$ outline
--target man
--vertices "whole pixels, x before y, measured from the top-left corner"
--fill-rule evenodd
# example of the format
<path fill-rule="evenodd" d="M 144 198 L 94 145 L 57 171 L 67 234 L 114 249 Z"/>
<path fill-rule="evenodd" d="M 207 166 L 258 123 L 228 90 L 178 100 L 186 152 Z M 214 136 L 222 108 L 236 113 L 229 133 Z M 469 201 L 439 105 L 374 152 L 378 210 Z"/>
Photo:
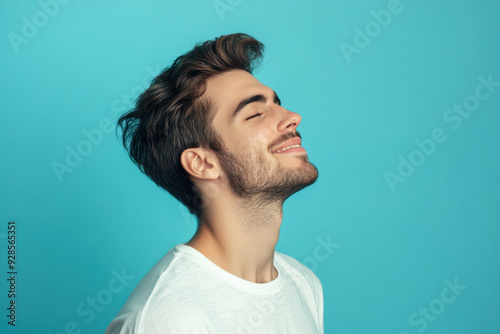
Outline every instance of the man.
<path fill-rule="evenodd" d="M 133 160 L 146 175 L 184 204 L 198 219 L 198 228 L 192 239 L 171 249 L 146 275 L 134 290 L 119 313 L 106 330 L 106 334 L 129 333 L 149 334 L 164 333 L 323 333 L 323 293 L 320 281 L 310 269 L 291 257 L 275 251 L 283 214 L 282 209 L 285 198 L 316 181 L 319 172 L 309 161 L 296 128 L 302 119 L 298 114 L 283 108 L 276 93 L 252 76 L 254 65 L 262 58 L 263 44 L 246 34 L 231 34 L 196 45 L 194 49 L 175 60 L 173 64 L 154 79 L 150 87 L 139 97 L 135 108 L 121 117 L 118 122 L 123 131 L 123 142 Z"/>

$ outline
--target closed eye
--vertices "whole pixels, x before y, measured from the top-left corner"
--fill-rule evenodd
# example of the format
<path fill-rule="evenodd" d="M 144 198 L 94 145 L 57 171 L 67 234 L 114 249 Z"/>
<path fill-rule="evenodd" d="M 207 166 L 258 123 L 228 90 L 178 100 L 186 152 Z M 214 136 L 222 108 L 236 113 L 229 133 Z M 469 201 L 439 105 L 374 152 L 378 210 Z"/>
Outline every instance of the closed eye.
<path fill-rule="evenodd" d="M 234 119 L 241 110 L 242 110 L 248 105 L 256 102 L 265 103 L 267 102 L 267 98 L 262 94 L 258 94 L 245 99 L 241 101 L 240 102 L 237 106 L 232 115 L 232 119 Z M 275 91 L 273 91 L 274 95 L 274 103 L 281 106 L 281 101 L 277 95 Z M 245 120 L 247 120 L 258 116 L 261 114 L 255 114 Z"/>
<path fill-rule="evenodd" d="M 262 114 L 263 113 L 258 113 L 256 114 L 251 116 L 246 119 L 247 120 L 251 119 L 258 116 Z"/>
<path fill-rule="evenodd" d="M 274 103 L 280 105 L 281 107 L 281 101 L 277 95 L 276 96 L 276 92 L 275 94 Z M 247 118 L 246 120 L 248 120 L 258 116 L 262 114 L 263 113 L 259 113 L 255 114 Z"/>

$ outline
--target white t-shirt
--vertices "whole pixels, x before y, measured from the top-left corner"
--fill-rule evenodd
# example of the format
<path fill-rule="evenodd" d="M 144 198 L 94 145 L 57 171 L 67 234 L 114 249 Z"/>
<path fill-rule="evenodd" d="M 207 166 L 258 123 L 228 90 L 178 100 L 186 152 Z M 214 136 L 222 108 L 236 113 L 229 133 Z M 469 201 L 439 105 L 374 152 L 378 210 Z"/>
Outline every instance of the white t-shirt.
<path fill-rule="evenodd" d="M 135 288 L 114 320 L 110 324 L 104 334 L 143 334 L 188 333 L 199 334 L 208 333 L 233 334 L 254 333 L 323 334 L 323 293 L 322 286 L 317 276 L 307 267 L 290 256 L 275 251 L 274 264 L 278 272 L 278 277 L 267 283 L 256 283 L 243 279 L 228 272 L 216 265 L 196 249 L 185 244 L 179 244 L 173 248 L 148 272 Z"/>

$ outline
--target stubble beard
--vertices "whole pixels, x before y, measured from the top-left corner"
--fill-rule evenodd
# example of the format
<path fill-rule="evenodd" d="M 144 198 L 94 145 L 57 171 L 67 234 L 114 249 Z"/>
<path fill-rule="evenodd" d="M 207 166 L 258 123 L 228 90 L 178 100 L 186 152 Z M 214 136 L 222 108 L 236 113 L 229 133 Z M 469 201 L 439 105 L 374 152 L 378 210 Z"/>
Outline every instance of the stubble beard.
<path fill-rule="evenodd" d="M 274 202 L 281 204 L 289 197 L 300 190 L 314 183 L 318 177 L 318 170 L 313 164 L 309 162 L 306 154 L 301 154 L 292 159 L 300 159 L 300 166 L 289 167 L 285 165 L 285 160 L 278 157 L 279 163 L 273 167 L 265 153 L 252 150 L 246 150 L 245 154 L 240 156 L 236 156 L 224 148 L 217 153 L 218 157 L 226 175 L 231 188 L 234 194 L 242 199 L 259 202 L 262 204 L 268 204 Z M 283 154 L 296 154 L 294 153 L 280 153 Z"/>

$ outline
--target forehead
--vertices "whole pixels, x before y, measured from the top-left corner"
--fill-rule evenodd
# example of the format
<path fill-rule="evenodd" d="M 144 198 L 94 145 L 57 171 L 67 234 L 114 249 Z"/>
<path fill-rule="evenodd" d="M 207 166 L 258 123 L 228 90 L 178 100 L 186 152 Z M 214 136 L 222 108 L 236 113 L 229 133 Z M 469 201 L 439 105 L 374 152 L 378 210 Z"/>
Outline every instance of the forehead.
<path fill-rule="evenodd" d="M 243 70 L 236 69 L 224 72 L 216 75 L 210 78 L 206 81 L 206 91 L 202 96 L 209 99 L 217 110 L 217 114 L 224 112 L 228 112 L 231 108 L 235 108 L 242 99 L 250 96 L 256 93 L 262 93 L 267 91 L 273 92 L 270 88 L 260 82 L 251 74 Z"/>

